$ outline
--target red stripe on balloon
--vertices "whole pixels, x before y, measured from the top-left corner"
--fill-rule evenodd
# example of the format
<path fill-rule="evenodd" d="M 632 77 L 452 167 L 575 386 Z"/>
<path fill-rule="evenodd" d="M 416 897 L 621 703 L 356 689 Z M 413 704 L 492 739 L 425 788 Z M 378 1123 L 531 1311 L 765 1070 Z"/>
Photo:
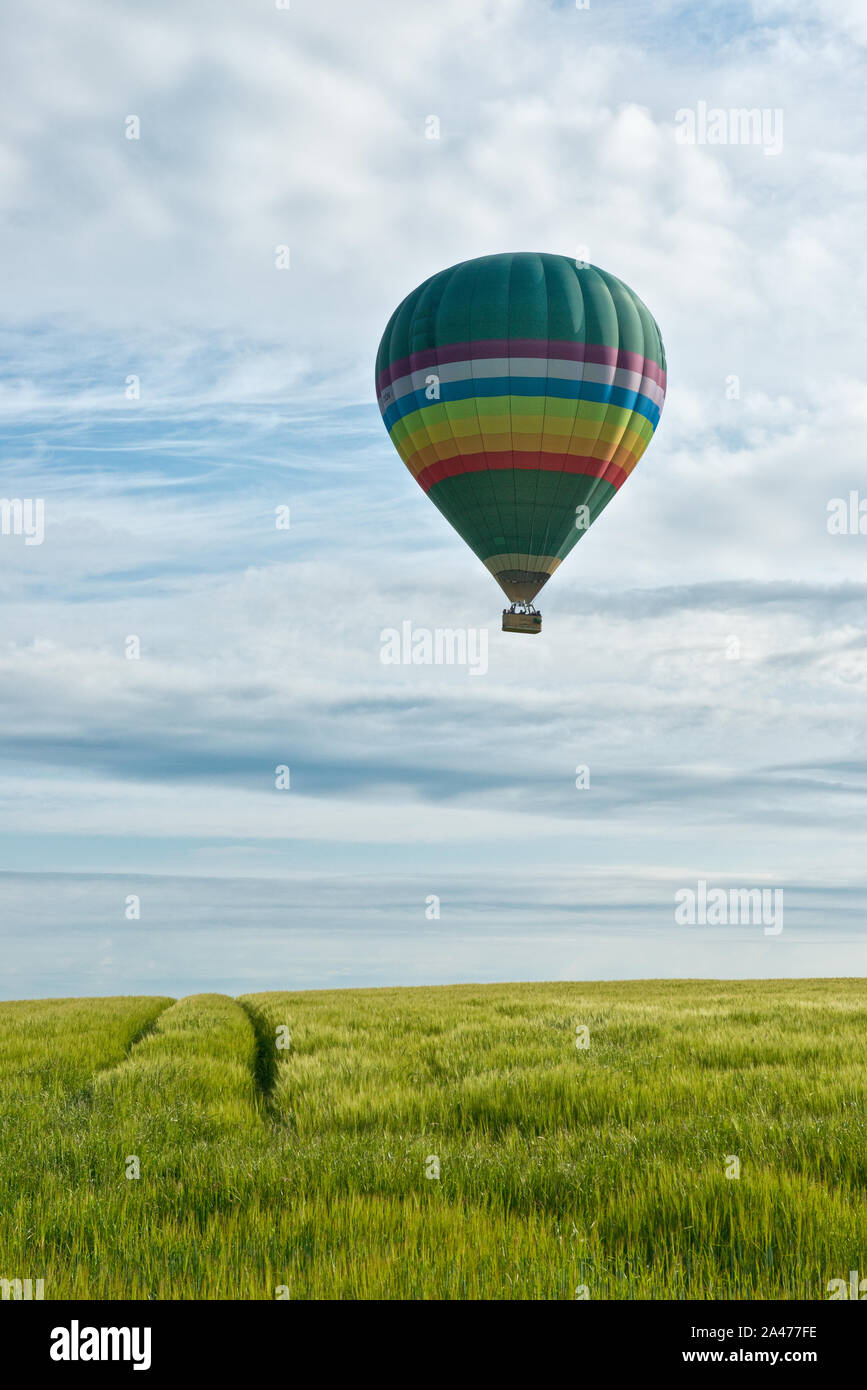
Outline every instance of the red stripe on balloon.
<path fill-rule="evenodd" d="M 416 479 L 427 493 L 436 483 L 448 478 L 459 476 L 464 473 L 515 469 L 559 472 L 603 478 L 618 490 L 629 474 L 619 465 L 587 456 L 537 452 L 503 451 L 461 455 L 435 461 L 421 470 Z"/>

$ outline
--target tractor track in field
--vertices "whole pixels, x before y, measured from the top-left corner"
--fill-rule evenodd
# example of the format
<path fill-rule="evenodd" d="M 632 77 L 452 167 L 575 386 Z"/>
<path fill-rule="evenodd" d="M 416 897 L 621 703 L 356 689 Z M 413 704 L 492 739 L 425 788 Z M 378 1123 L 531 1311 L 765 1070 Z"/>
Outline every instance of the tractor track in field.
<path fill-rule="evenodd" d="M 256 1107 L 262 1119 L 269 1122 L 277 1119 L 274 1095 L 278 1063 L 275 1037 L 266 1016 L 252 1004 L 228 995 L 219 996 L 245 1017 L 253 1033 L 254 1047 L 250 1065 Z M 168 999 L 156 1014 L 139 1027 L 126 1043 L 123 1055 L 96 1069 L 87 1083 L 87 1100 L 92 1103 L 96 1085 L 105 1083 L 113 1074 L 120 1075 L 136 1058 L 137 1048 L 156 1031 L 166 1014 L 199 996 L 182 996 L 176 999 Z"/>
<path fill-rule="evenodd" d="M 141 1025 L 127 1040 L 122 1057 L 109 1060 L 103 1065 L 96 1067 L 90 1075 L 84 1088 L 89 1102 L 93 1100 L 93 1089 L 99 1079 L 125 1065 L 130 1059 L 136 1047 L 154 1031 L 163 1015 L 179 1001 L 168 997 L 159 1011 Z"/>
<path fill-rule="evenodd" d="M 122 1065 L 129 1057 L 135 1047 L 144 1040 L 154 1031 L 163 1015 L 179 1001 L 175 999 L 171 999 L 149 1020 L 140 1027 L 128 1041 L 123 1060 L 115 1065 Z"/>
<path fill-rule="evenodd" d="M 272 1027 L 263 1013 L 246 1000 L 237 999 L 233 1001 L 243 1010 L 249 1020 L 254 1033 L 256 1044 L 256 1053 L 253 1072 L 259 1098 L 267 1118 L 276 1119 L 276 1113 L 274 1091 L 277 1075 L 276 1043 Z"/>

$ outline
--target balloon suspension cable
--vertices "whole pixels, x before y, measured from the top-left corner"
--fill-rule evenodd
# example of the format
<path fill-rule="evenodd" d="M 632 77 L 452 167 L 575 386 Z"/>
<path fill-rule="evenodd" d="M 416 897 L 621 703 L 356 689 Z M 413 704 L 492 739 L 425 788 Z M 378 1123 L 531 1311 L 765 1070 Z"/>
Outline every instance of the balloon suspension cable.
<path fill-rule="evenodd" d="M 526 601 L 517 601 L 512 603 L 510 607 L 503 612 L 516 613 L 538 614 L 539 611 L 532 602 Z"/>

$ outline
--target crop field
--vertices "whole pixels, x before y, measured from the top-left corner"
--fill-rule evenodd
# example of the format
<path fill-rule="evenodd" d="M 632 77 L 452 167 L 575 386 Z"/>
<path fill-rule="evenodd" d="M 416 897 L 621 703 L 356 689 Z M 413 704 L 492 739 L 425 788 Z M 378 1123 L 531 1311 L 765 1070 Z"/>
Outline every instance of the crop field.
<path fill-rule="evenodd" d="M 827 1282 L 867 1268 L 867 1079 L 867 981 L 791 980 L 752 982 L 551 983 L 189 997 L 46 1000 L 0 1004 L 0 1279 L 44 1279 L 44 1297 L 168 1299 L 662 1299 L 827 1298 Z"/>

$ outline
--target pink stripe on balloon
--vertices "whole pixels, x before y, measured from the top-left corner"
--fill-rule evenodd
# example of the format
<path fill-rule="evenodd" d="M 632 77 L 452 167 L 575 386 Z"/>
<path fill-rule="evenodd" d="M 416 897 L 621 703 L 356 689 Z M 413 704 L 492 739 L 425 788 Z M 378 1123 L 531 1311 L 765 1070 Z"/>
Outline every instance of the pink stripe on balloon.
<path fill-rule="evenodd" d="M 388 385 L 411 372 L 454 362 L 484 358 L 521 357 L 554 358 L 619 367 L 646 376 L 665 389 L 667 372 L 654 361 L 634 352 L 601 345 L 585 344 L 572 341 L 533 339 L 508 339 L 504 340 L 477 340 L 425 349 L 393 362 L 378 375 L 376 383 L 378 395 Z"/>

